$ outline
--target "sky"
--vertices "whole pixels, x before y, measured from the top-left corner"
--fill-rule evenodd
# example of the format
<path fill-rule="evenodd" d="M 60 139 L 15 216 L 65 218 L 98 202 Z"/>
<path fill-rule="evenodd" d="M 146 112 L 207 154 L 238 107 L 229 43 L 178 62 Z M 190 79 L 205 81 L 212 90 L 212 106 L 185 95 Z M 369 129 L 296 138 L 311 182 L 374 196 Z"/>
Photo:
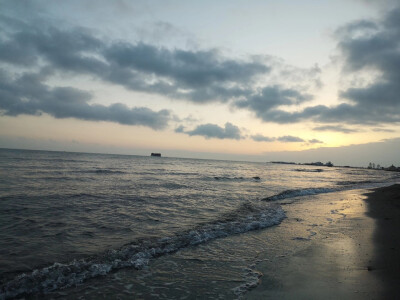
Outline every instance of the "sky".
<path fill-rule="evenodd" d="M 0 1 L 0 148 L 15 148 L 147 155 L 151 152 L 160 152 L 165 156 L 259 161 L 286 160 L 301 162 L 332 160 L 334 164 L 365 166 L 371 161 L 383 165 L 400 165 L 400 156 L 395 149 L 400 149 L 400 8 L 398 1 L 384 0 L 270 0 L 188 1 L 162 0 L 138 1 L 132 0 Z"/>

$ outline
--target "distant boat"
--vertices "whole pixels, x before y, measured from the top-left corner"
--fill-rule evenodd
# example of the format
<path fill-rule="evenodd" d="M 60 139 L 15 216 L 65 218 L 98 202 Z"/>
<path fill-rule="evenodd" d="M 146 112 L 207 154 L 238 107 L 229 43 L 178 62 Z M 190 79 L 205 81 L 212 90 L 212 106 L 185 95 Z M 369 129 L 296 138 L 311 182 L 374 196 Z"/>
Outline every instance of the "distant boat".
<path fill-rule="evenodd" d="M 160 157 L 161 157 L 161 153 L 151 153 L 151 156 Z"/>

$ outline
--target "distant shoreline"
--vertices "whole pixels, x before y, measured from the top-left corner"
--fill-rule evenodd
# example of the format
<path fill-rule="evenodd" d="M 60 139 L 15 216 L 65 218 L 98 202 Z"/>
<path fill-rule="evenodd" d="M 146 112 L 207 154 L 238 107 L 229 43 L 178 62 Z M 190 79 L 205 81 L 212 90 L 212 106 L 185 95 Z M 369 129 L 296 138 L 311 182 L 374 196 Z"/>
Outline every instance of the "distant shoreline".
<path fill-rule="evenodd" d="M 173 154 L 172 156 L 167 150 L 165 154 L 163 154 L 162 158 L 170 158 L 201 160 L 241 162 L 245 162 L 261 164 L 265 163 L 280 164 L 305 165 L 301 163 L 278 161 L 267 161 L 267 157 L 261 159 L 260 156 L 254 156 L 253 158 L 247 157 L 227 158 L 221 153 L 209 153 L 217 155 L 217 157 L 201 157 L 197 156 L 196 152 L 192 155 L 186 155 L 181 156 Z M 110 152 L 105 151 L 103 152 L 94 151 L 76 150 L 49 149 L 29 148 L 12 148 L 2 146 L 4 147 L 0 147 L 0 151 L 29 151 L 55 153 L 67 153 L 84 154 L 103 155 L 126 156 L 144 157 L 148 157 L 152 150 L 146 150 L 139 153 L 115 152 L 110 151 Z M 366 169 L 368 168 L 362 166 L 336 165 L 333 167 L 343 168 Z"/>
<path fill-rule="evenodd" d="M 274 164 L 292 165 L 301 166 L 305 166 L 326 167 L 331 167 L 342 168 L 363 169 L 379 170 L 383 171 L 387 171 L 400 172 L 400 166 L 396 168 L 393 164 L 389 167 L 374 168 L 364 167 L 351 166 L 347 165 L 343 166 L 339 165 L 327 165 L 331 162 L 326 163 L 328 164 L 319 163 L 321 162 L 313 163 L 315 162 L 307 163 L 288 162 L 282 161 L 271 161 L 267 163 Z"/>

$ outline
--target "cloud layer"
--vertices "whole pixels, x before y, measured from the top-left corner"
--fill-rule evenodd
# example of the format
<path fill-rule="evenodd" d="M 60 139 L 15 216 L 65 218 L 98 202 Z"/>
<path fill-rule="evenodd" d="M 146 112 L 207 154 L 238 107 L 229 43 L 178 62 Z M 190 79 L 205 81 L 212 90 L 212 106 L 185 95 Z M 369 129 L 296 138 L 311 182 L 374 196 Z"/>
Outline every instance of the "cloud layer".
<path fill-rule="evenodd" d="M 33 77 L 45 71 L 49 74 L 68 76 L 84 75 L 109 84 L 118 85 L 130 90 L 161 95 L 165 97 L 201 104 L 211 102 L 232 103 L 235 107 L 252 111 L 262 119 L 265 112 L 282 105 L 296 105 L 313 98 L 302 91 L 277 85 L 261 83 L 279 63 L 267 64 L 265 58 L 248 57 L 244 59 L 234 59 L 223 56 L 217 49 L 205 50 L 192 50 L 170 49 L 140 42 L 114 41 L 100 36 L 85 28 L 74 28 L 53 25 L 52 21 L 44 20 L 34 23 L 0 15 L 0 23 L 4 29 L 0 35 L 0 66 L 3 70 L 1 78 L 1 94 L 10 96 L 0 102 L 0 110 L 9 115 L 48 113 L 56 117 L 72 117 L 89 120 L 102 120 L 134 125 L 140 124 L 156 128 L 165 127 L 168 122 L 169 111 L 163 110 L 157 112 L 142 108 L 129 108 L 117 103 L 109 107 L 88 104 L 89 99 L 95 100 L 88 92 L 78 90 L 72 87 L 50 87 L 47 83 L 48 77 Z M 23 91 L 10 98 L 13 93 L 13 85 L 21 80 L 32 89 L 37 89 L 40 94 L 32 95 Z M 69 91 L 69 95 L 53 100 L 62 91 Z M 311 76 L 318 76 L 314 67 Z"/>
<path fill-rule="evenodd" d="M 252 136 L 251 137 L 252 140 L 258 142 L 271 142 L 278 141 L 284 143 L 296 143 L 303 142 L 309 144 L 324 143 L 321 141 L 316 139 L 312 139 L 307 141 L 299 137 L 289 135 L 278 137 L 269 137 L 258 134 Z"/>
<path fill-rule="evenodd" d="M 190 136 L 202 136 L 208 139 L 210 138 L 225 139 L 232 139 L 239 140 L 243 138 L 240 129 L 236 126 L 228 122 L 227 122 L 223 128 L 215 124 L 206 124 L 198 125 L 195 129 L 188 131 L 184 131 L 183 127 L 179 127 L 174 131 L 188 134 Z"/>
<path fill-rule="evenodd" d="M 346 25 L 337 30 L 338 46 L 344 60 L 344 74 L 350 75 L 361 76 L 366 72 L 379 75 L 372 79 L 370 83 L 360 87 L 351 87 L 340 91 L 340 97 L 349 101 L 333 106 L 320 105 L 307 107 L 297 112 L 289 112 L 272 106 L 270 110 L 263 107 L 253 109 L 258 117 L 267 122 L 286 123 L 295 123 L 307 120 L 311 120 L 317 123 L 332 123 L 365 124 L 370 125 L 400 122 L 400 65 L 400 9 L 398 8 L 385 15 L 381 21 L 361 20 Z M 328 126 L 322 126 L 319 130 L 327 130 Z M 329 128 L 338 132 L 334 127 Z M 342 132 L 347 131 L 342 128 Z"/>
<path fill-rule="evenodd" d="M 269 81 L 270 75 L 279 65 L 264 58 L 249 56 L 243 59 L 225 57 L 218 49 L 198 50 L 171 49 L 142 42 L 114 41 L 85 28 L 58 26 L 53 21 L 27 22 L 21 19 L 0 15 L 2 30 L 0 34 L 0 109 L 3 114 L 11 115 L 47 113 L 57 118 L 71 117 L 85 120 L 117 122 L 123 124 L 147 126 L 156 129 L 166 128 L 172 118 L 172 111 L 163 109 L 152 110 L 146 107 L 131 107 L 117 102 L 108 106 L 96 104 L 91 93 L 69 86 L 53 86 L 48 82 L 52 74 L 61 74 L 72 77 L 82 75 L 109 84 L 121 86 L 129 90 L 161 95 L 170 99 L 202 104 L 213 102 L 225 103 L 233 108 L 248 111 L 264 122 L 270 122 L 282 124 L 309 121 L 321 124 L 313 129 L 321 132 L 327 130 L 348 133 L 356 131 L 342 126 L 342 124 L 360 124 L 372 126 L 400 122 L 400 29 L 400 8 L 387 13 L 381 20 L 359 20 L 339 28 L 336 33 L 339 49 L 343 59 L 344 75 L 376 74 L 365 83 L 344 88 L 339 93 L 342 103 L 331 106 L 322 105 L 306 106 L 315 97 L 304 87 L 299 87 L 287 80 L 280 83 Z M 242 139 L 242 135 L 237 127 L 228 122 L 222 127 L 211 124 L 200 125 L 191 131 L 180 130 L 190 135 L 201 135 L 206 137 Z M 272 138 L 255 135 L 252 140 L 267 141 Z M 292 137 L 288 136 L 272 139 L 289 143 Z M 317 67 L 311 72 L 315 78 L 320 71 Z M 306 141 L 296 138 L 294 142 Z"/>
<path fill-rule="evenodd" d="M 0 74 L 0 107 L 5 115 L 16 116 L 21 114 L 38 115 L 42 113 L 47 113 L 57 118 L 74 118 L 93 121 L 109 121 L 127 125 L 135 125 L 146 126 L 156 129 L 161 129 L 166 127 L 171 115 L 168 110 L 161 110 L 157 112 L 144 107 L 138 107 L 130 108 L 123 104 L 117 103 L 107 106 L 89 103 L 92 97 L 90 93 L 70 87 L 50 87 L 42 82 L 47 75 L 39 73 L 25 73 L 21 76 L 10 80 L 11 76 L 3 71 Z"/>
<path fill-rule="evenodd" d="M 238 140 L 247 138 L 238 127 L 228 122 L 222 127 L 216 124 L 203 124 L 198 126 L 192 130 L 187 130 L 182 126 L 177 127 L 175 130 L 176 133 L 182 133 L 186 134 L 190 136 L 201 136 L 207 139 L 213 138 L 220 139 L 233 139 Z M 249 136 L 253 141 L 260 142 L 272 142 L 277 141 L 285 143 L 291 143 L 306 142 L 304 139 L 297 137 L 288 135 L 279 137 L 268 137 L 260 134 Z M 312 144 L 318 143 L 322 143 L 321 141 L 314 139 L 307 142 Z"/>
<path fill-rule="evenodd" d="M 235 60 L 222 57 L 217 50 L 193 51 L 176 49 L 172 50 L 144 43 L 114 42 L 94 36 L 90 31 L 81 28 L 59 29 L 49 24 L 33 26 L 2 16 L 1 23 L 10 28 L 1 36 L 0 53 L 0 60 L 11 64 L 25 66 L 38 66 L 40 62 L 44 62 L 55 71 L 67 72 L 90 75 L 110 83 L 117 84 L 132 90 L 165 95 L 174 98 L 181 98 L 195 102 L 225 101 L 235 97 L 247 96 L 255 92 L 249 85 L 259 76 L 268 73 L 270 68 L 262 62 L 254 60 L 246 61 Z"/>
<path fill-rule="evenodd" d="M 358 130 L 349 128 L 339 125 L 324 125 L 326 126 L 322 126 L 314 127 L 313 130 L 318 131 L 328 131 L 346 133 L 351 133 L 358 132 Z"/>

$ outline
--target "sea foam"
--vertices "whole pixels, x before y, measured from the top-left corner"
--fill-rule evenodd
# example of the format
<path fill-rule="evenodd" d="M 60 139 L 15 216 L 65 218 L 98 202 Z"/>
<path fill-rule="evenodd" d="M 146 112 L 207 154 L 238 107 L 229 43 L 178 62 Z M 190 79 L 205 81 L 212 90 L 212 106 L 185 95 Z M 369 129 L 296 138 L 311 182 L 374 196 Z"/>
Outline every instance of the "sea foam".
<path fill-rule="evenodd" d="M 154 239 L 146 239 L 133 242 L 118 249 L 113 249 L 101 255 L 86 259 L 77 260 L 67 263 L 55 263 L 50 266 L 36 270 L 28 274 L 21 274 L 0 287 L 0 299 L 7 299 L 27 295 L 41 293 L 45 294 L 55 290 L 67 288 L 83 282 L 88 279 L 105 275 L 114 270 L 129 267 L 140 269 L 146 266 L 150 259 L 174 252 L 187 247 L 197 245 L 215 239 L 268 227 L 279 224 L 285 217 L 283 209 L 278 204 L 260 205 L 245 203 L 233 212 L 223 215 L 217 220 L 199 225 L 191 229 L 172 236 Z"/>
<path fill-rule="evenodd" d="M 275 195 L 262 199 L 264 201 L 272 201 L 281 200 L 289 198 L 297 197 L 301 196 L 314 195 L 333 192 L 337 191 L 340 189 L 330 188 L 308 188 L 306 189 L 302 189 L 286 190 L 276 195 Z"/>

